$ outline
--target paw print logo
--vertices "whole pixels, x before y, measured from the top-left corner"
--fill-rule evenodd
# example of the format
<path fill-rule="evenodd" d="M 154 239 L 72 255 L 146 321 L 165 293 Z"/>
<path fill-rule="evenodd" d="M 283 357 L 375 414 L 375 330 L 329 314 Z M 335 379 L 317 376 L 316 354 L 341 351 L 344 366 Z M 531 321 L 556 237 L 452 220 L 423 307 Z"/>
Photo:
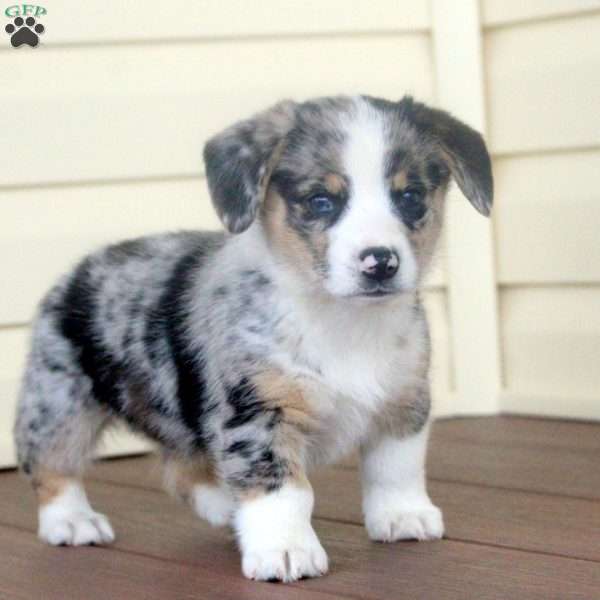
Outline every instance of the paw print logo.
<path fill-rule="evenodd" d="M 25 44 L 35 48 L 39 42 L 39 34 L 43 33 L 45 29 L 43 25 L 36 22 L 34 18 L 30 16 L 25 20 L 21 17 L 16 17 L 12 24 L 7 24 L 5 28 L 6 33 L 12 36 L 10 39 L 12 46 L 16 48 Z"/>

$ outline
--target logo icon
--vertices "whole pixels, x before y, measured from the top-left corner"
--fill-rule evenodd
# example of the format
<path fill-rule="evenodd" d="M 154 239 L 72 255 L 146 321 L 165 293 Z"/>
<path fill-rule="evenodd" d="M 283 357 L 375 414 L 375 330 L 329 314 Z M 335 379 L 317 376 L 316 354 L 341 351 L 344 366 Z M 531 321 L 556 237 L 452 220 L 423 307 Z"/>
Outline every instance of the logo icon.
<path fill-rule="evenodd" d="M 34 17 L 38 17 L 48 13 L 46 9 L 40 6 L 22 4 L 9 7 L 5 10 L 5 15 L 10 18 L 14 17 L 13 21 L 5 26 L 6 33 L 11 36 L 10 41 L 14 48 L 24 45 L 35 47 L 39 44 L 39 35 L 43 34 L 45 30 L 44 24 L 38 23 Z"/>
<path fill-rule="evenodd" d="M 12 34 L 10 40 L 13 47 L 18 47 L 24 44 L 34 47 L 38 45 L 39 41 L 39 34 L 43 33 L 45 29 L 42 24 L 36 24 L 34 17 L 28 17 L 25 21 L 20 17 L 14 18 L 14 24 L 10 24 L 6 25 L 5 30 L 8 34 Z"/>

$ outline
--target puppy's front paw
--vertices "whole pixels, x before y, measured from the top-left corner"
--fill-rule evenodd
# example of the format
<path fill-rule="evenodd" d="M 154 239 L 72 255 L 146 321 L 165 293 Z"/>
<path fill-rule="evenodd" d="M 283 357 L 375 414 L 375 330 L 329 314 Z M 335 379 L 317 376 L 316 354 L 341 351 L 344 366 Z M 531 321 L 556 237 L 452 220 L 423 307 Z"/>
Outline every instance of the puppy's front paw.
<path fill-rule="evenodd" d="M 380 515 L 366 519 L 366 527 L 370 538 L 375 541 L 392 542 L 400 540 L 415 539 L 420 541 L 440 539 L 444 532 L 444 527 L 441 510 L 431 504 L 431 507 L 412 510 L 400 510 Z"/>
<path fill-rule="evenodd" d="M 277 580 L 285 582 L 290 582 L 307 577 L 319 577 L 328 571 L 328 558 L 316 535 L 312 531 L 312 539 L 297 544 L 291 543 L 285 546 L 271 547 L 266 543 L 264 548 L 254 548 L 243 552 L 242 563 L 243 574 L 250 579 L 267 581 Z"/>
<path fill-rule="evenodd" d="M 311 516 L 313 504 L 313 494 L 310 486 L 290 482 L 285 484 L 278 490 L 247 499 L 240 504 L 235 517 L 235 526 L 242 555 L 242 571 L 246 578 L 265 581 L 274 580 L 290 582 L 306 577 L 317 577 L 327 572 L 328 568 L 327 556 L 311 524 Z"/>
<path fill-rule="evenodd" d="M 365 512 L 365 525 L 370 538 L 375 541 L 390 542 L 401 540 L 415 539 L 420 541 L 440 539 L 444 533 L 444 525 L 441 511 L 427 497 L 417 502 L 408 502 L 392 495 L 385 498 L 380 498 L 378 502 L 373 502 Z"/>

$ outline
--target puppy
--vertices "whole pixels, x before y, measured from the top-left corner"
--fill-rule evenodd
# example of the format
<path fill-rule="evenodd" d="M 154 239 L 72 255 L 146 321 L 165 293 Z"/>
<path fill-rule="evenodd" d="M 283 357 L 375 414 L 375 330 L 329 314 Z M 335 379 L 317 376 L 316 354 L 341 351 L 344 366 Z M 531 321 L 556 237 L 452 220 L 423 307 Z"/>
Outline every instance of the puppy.
<path fill-rule="evenodd" d="M 452 177 L 479 213 L 489 214 L 493 190 L 489 155 L 480 135 L 448 114 L 406 98 L 398 102 L 362 96 L 325 98 L 299 103 L 285 101 L 210 138 L 203 153 L 213 204 L 228 233 L 185 232 L 153 236 L 109 246 L 87 257 L 49 292 L 38 308 L 14 431 L 20 466 L 31 478 L 39 500 L 39 537 L 52 545 L 103 544 L 115 539 L 108 519 L 91 508 L 80 480 L 101 431 L 121 419 L 159 443 L 164 453 L 168 486 L 213 525 L 232 525 L 238 537 L 244 576 L 254 579 L 291 581 L 326 573 L 329 560 L 311 525 L 313 492 L 306 473 L 316 465 L 333 462 L 359 447 L 366 529 L 373 540 L 438 539 L 444 534 L 442 515 L 426 493 L 424 470 L 430 401 L 427 374 L 430 354 L 426 319 L 417 293 L 439 238 L 446 191 Z"/>

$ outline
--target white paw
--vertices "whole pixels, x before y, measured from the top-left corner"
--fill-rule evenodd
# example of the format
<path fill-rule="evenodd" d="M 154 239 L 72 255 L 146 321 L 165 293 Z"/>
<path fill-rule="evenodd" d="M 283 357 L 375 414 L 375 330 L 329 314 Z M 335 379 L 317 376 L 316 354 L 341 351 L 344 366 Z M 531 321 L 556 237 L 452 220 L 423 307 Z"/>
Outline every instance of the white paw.
<path fill-rule="evenodd" d="M 91 508 L 81 483 L 73 481 L 64 486 L 60 494 L 56 495 L 52 500 L 40 506 L 38 515 L 39 519 L 38 535 L 44 541 L 52 545 L 70 545 L 74 546 L 111 543 L 116 538 L 107 517 L 96 512 Z"/>
<path fill-rule="evenodd" d="M 274 580 L 289 582 L 308 577 L 317 577 L 326 573 L 328 569 L 328 558 L 315 533 L 311 531 L 312 535 L 306 540 L 298 544 L 291 543 L 288 545 L 272 546 L 265 542 L 265 548 L 255 548 L 243 551 L 242 562 L 242 570 L 244 575 L 250 579 L 267 581 Z"/>
<path fill-rule="evenodd" d="M 44 514 L 42 509 L 40 513 L 40 520 L 38 534 L 41 539 L 51 545 L 70 545 L 75 546 L 96 544 L 97 545 L 107 544 L 113 542 L 115 538 L 114 532 L 106 516 L 92 511 L 86 511 L 60 514 L 56 511 Z"/>
<path fill-rule="evenodd" d="M 235 524 L 242 556 L 242 571 L 247 578 L 258 580 L 277 580 L 289 582 L 306 577 L 316 577 L 328 572 L 328 558 L 311 524 L 313 501 L 312 489 L 305 485 L 300 486 L 291 481 L 285 484 L 278 490 L 242 502 L 236 513 Z"/>
<path fill-rule="evenodd" d="M 213 526 L 223 526 L 228 525 L 231 521 L 235 507 L 235 503 L 233 497 L 227 490 L 217 486 L 200 484 L 194 486 L 191 496 L 191 503 L 193 508 L 197 515 L 206 520 Z"/>
<path fill-rule="evenodd" d="M 444 525 L 441 511 L 433 504 L 430 503 L 413 507 L 407 506 L 395 508 L 391 507 L 366 516 L 365 523 L 369 536 L 373 541 L 392 542 L 400 540 L 414 539 L 422 541 L 440 539 L 444 533 Z"/>

